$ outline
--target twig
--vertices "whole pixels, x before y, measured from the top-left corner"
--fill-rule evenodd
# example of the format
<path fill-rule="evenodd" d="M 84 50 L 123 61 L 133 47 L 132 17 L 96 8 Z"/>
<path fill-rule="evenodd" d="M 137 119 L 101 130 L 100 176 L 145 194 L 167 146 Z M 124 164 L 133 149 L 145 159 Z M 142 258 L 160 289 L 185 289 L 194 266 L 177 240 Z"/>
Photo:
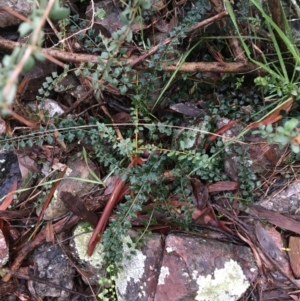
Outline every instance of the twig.
<path fill-rule="evenodd" d="M 112 126 L 113 126 L 119 139 L 122 140 L 124 139 L 121 132 L 120 131 L 118 127 L 114 121 L 113 118 L 108 111 L 105 105 L 104 106 L 102 103 L 101 108 L 106 115 L 110 118 L 112 122 Z"/>
<path fill-rule="evenodd" d="M 53 185 L 48 195 L 46 200 L 45 201 L 39 214 L 38 219 L 36 223 L 35 229 L 33 233 L 34 235 L 37 230 L 40 222 L 44 215 L 45 211 L 49 204 L 53 196 L 53 195 L 61 181 L 65 174 L 67 170 L 68 166 L 66 165 L 63 171 L 62 170 L 60 174 L 58 177 L 59 181 L 56 181 Z"/>
<path fill-rule="evenodd" d="M 129 192 L 129 187 L 125 187 L 125 180 L 122 180 L 121 176 L 117 176 L 114 189 L 107 203 L 103 212 L 93 233 L 88 244 L 88 248 L 87 253 L 90 257 L 92 255 L 96 245 L 100 240 L 102 236 L 110 216 L 110 214 L 113 208 L 120 199 Z M 136 156 L 132 156 L 131 161 L 127 168 L 128 169 L 134 166 L 141 165 L 145 163 L 141 158 Z"/>
<path fill-rule="evenodd" d="M 159 48 L 172 42 L 173 40 L 173 38 L 168 38 L 161 43 L 160 44 L 153 47 L 147 52 L 137 58 L 135 58 L 131 62 L 129 58 L 129 63 L 132 67 L 138 64 L 143 61 L 148 57 L 156 52 Z M 202 28 L 214 22 L 223 18 L 224 16 L 228 15 L 228 12 L 226 11 L 220 13 L 197 24 L 190 28 L 189 33 L 193 33 L 193 32 Z"/>
<path fill-rule="evenodd" d="M 123 182 L 120 176 L 118 176 L 114 190 L 109 199 L 95 229 L 90 240 L 88 244 L 88 248 L 87 253 L 90 257 L 92 255 L 97 244 L 100 240 L 103 233 L 108 220 L 109 220 L 110 214 L 113 208 L 117 202 L 120 198 L 121 191 L 122 191 L 125 185 L 125 184 L 124 180 Z"/>
<path fill-rule="evenodd" d="M 85 297 L 89 297 L 91 296 L 72 290 L 59 285 L 34 276 L 27 275 L 23 273 L 13 271 L 7 268 L 2 268 L 2 270 L 11 275 L 15 276 L 20 279 L 25 279 L 25 280 L 37 282 L 42 283 L 48 286 L 52 287 L 69 292 L 73 294 L 78 295 Z"/>
<path fill-rule="evenodd" d="M 32 24 L 32 21 L 21 14 L 13 10 L 8 7 L 0 7 L 0 10 L 5 11 L 11 15 L 23 21 L 24 22 L 28 22 L 26 23 Z"/>
<path fill-rule="evenodd" d="M 52 48 L 57 47 L 59 44 L 64 42 L 68 40 L 73 37 L 85 32 L 92 28 L 94 25 L 95 10 L 94 6 L 94 2 L 95 1 L 91 0 L 91 6 L 92 14 L 91 21 L 90 25 L 86 28 L 80 30 L 76 32 L 64 39 L 60 39 L 60 41 L 56 44 L 51 47 Z"/>
<path fill-rule="evenodd" d="M 65 64 L 64 64 L 58 60 L 51 56 L 46 53 L 43 53 L 44 57 L 55 64 L 63 68 L 64 68 Z"/>
<path fill-rule="evenodd" d="M 24 117 L 20 115 L 14 111 L 10 109 L 8 110 L 11 116 L 16 120 L 17 120 L 23 124 L 24 124 L 28 127 L 32 128 L 33 129 L 38 129 L 39 125 L 37 122 L 30 120 L 29 120 Z"/>
<path fill-rule="evenodd" d="M 179 72 L 187 72 L 191 73 L 198 72 L 204 72 L 227 73 L 248 73 L 260 70 L 260 68 L 255 65 L 251 63 L 237 62 L 226 63 L 226 62 L 222 63 L 218 62 L 194 62 L 192 63 L 183 63 L 178 71 Z M 162 70 L 165 71 L 174 71 L 178 68 L 174 63 L 173 65 L 163 64 L 162 65 Z M 140 69 L 146 69 L 144 68 L 137 68 Z"/>
<path fill-rule="evenodd" d="M 3 91 L 4 96 L 5 95 L 9 95 L 11 90 L 13 89 L 14 84 L 17 80 L 20 74 L 28 59 L 31 55 L 36 49 L 37 42 L 42 28 L 43 27 L 47 17 L 48 16 L 55 1 L 56 0 L 49 0 L 48 4 L 40 21 L 33 33 L 32 39 L 32 43 L 26 49 L 24 54 L 22 58 L 18 64 L 15 68 L 11 75 L 8 79 L 5 87 Z"/>
<path fill-rule="evenodd" d="M 231 73 L 250 72 L 258 70 L 257 66 L 251 63 L 238 62 L 232 63 L 231 62 L 222 64 L 218 62 L 197 62 L 193 63 L 183 63 L 178 72 L 205 72 L 207 71 L 219 73 Z M 41 49 L 42 53 L 47 54 L 63 61 L 80 63 L 89 62 L 97 64 L 100 56 L 94 55 L 71 53 L 58 50 L 43 48 L 45 49 Z M 148 51 L 137 58 L 136 57 L 128 58 L 127 61 L 128 65 L 134 67 L 145 60 L 148 57 L 156 52 L 159 48 L 172 42 L 172 38 L 169 38 L 160 44 L 155 46 Z M 228 13 L 226 10 L 218 14 L 199 23 L 190 28 L 189 34 L 212 23 L 225 17 Z M 15 48 L 24 46 L 24 44 L 7 40 L 1 37 L 0 38 L 0 48 L 11 50 Z M 167 64 L 163 64 L 162 69 L 164 71 L 173 71 L 177 69 L 175 62 L 174 65 L 168 66 Z M 134 69 L 142 70 L 151 68 L 140 66 Z M 108 62 L 106 60 L 102 60 L 104 64 Z"/>
<path fill-rule="evenodd" d="M 94 92 L 93 88 L 90 89 L 90 90 L 86 92 L 78 99 L 63 113 L 61 117 L 64 116 L 65 116 L 71 112 L 76 108 L 84 101 L 90 98 L 90 96 L 92 96 Z"/>
<path fill-rule="evenodd" d="M 195 62 L 193 63 L 183 63 L 178 71 L 179 72 L 203 72 L 207 71 L 219 73 L 228 73 L 253 72 L 261 69 L 251 63 L 246 64 L 242 62 L 225 62 L 223 65 L 218 62 Z M 95 55 L 84 54 L 70 53 L 63 51 L 55 50 L 47 48 L 43 48 L 40 52 L 48 54 L 54 57 L 63 61 L 72 62 L 82 62 L 80 63 L 88 62 L 98 64 L 98 60 L 99 56 Z M 11 50 L 17 47 L 21 47 L 25 45 L 18 42 L 14 42 L 0 37 L 0 48 L 7 50 Z M 162 71 L 173 71 L 177 69 L 175 62 L 173 65 L 169 66 L 165 64 L 162 65 Z M 128 58 L 128 64 L 130 65 L 136 62 L 136 58 Z M 139 70 L 152 69 L 147 67 L 146 67 L 140 66 L 135 66 L 135 69 Z M 104 65 L 108 61 L 103 60 Z"/>

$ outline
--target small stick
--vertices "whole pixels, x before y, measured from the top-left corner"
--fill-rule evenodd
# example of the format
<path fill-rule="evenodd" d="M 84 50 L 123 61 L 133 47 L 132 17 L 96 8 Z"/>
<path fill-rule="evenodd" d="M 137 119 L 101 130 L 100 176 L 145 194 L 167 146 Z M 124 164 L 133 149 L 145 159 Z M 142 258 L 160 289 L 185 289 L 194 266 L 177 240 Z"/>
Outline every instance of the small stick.
<path fill-rule="evenodd" d="M 71 112 L 78 107 L 81 103 L 89 98 L 94 92 L 94 91 L 95 90 L 91 89 L 85 93 L 72 104 L 60 117 L 65 116 Z"/>
<path fill-rule="evenodd" d="M 11 275 L 15 276 L 20 279 L 24 279 L 30 281 L 38 282 L 46 285 L 52 287 L 62 290 L 78 295 L 85 297 L 89 297 L 91 296 L 72 290 L 59 285 L 34 276 L 26 275 L 26 274 L 10 270 L 11 269 L 6 268 L 2 268 L 2 270 Z"/>

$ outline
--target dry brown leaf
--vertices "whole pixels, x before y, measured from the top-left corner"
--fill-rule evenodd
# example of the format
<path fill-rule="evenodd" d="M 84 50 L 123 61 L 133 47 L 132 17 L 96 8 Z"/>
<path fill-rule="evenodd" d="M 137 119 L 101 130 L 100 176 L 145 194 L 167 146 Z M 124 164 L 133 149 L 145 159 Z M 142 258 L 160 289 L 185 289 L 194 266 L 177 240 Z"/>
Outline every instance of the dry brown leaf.
<path fill-rule="evenodd" d="M 0 206 L 0 210 L 6 210 L 12 202 L 13 200 L 13 196 L 17 188 L 17 180 L 16 178 L 9 191 L 9 192 L 4 200 L 1 204 Z"/>
<path fill-rule="evenodd" d="M 192 185 L 193 190 L 192 193 L 192 199 L 194 204 L 197 208 L 201 210 L 205 208 L 207 206 L 209 195 L 207 186 L 202 183 L 199 179 L 195 178 L 191 178 L 190 181 Z"/>
<path fill-rule="evenodd" d="M 289 112 L 292 106 L 294 99 L 293 95 L 292 97 L 291 97 L 281 105 L 274 111 L 264 118 L 263 120 L 254 122 L 248 125 L 247 128 L 248 129 L 252 129 L 257 127 L 260 125 L 265 125 L 272 124 L 282 119 L 283 116 L 279 113 L 282 111 L 284 111 Z"/>
<path fill-rule="evenodd" d="M 62 191 L 60 194 L 61 199 L 67 208 L 71 211 L 76 215 L 80 217 L 85 221 L 89 222 L 95 229 L 96 226 L 98 221 L 98 217 L 96 213 L 87 210 L 82 199 L 77 196 L 73 196 L 72 193 L 66 191 Z"/>
<path fill-rule="evenodd" d="M 212 142 L 218 137 L 229 129 L 240 121 L 240 119 L 236 119 L 238 120 L 233 120 L 228 123 L 213 133 L 209 135 L 208 134 L 208 139 L 211 143 Z M 206 144 L 204 147 L 205 150 L 208 150 L 209 146 L 209 144 Z"/>
<path fill-rule="evenodd" d="M 293 219 L 289 217 L 283 215 L 277 212 L 269 210 L 261 206 L 257 205 L 251 205 L 247 208 L 249 208 L 249 212 L 248 213 L 260 219 L 265 219 L 270 223 L 275 225 L 283 229 L 292 231 L 296 233 L 300 234 L 300 222 Z"/>
<path fill-rule="evenodd" d="M 256 236 L 259 242 L 262 249 L 266 253 L 275 261 L 280 265 L 282 271 L 285 275 L 289 275 L 289 277 L 294 278 L 286 253 L 282 249 L 283 245 L 282 240 L 279 233 L 272 227 L 264 228 L 260 222 L 257 222 L 255 228 Z"/>
<path fill-rule="evenodd" d="M 112 114 L 112 119 L 113 119 L 115 123 L 127 123 L 132 121 L 130 114 L 126 112 L 119 112 L 121 113 L 117 113 L 113 115 Z"/>
<path fill-rule="evenodd" d="M 208 191 L 209 193 L 214 192 L 228 191 L 237 190 L 239 188 L 239 184 L 238 182 L 226 181 L 221 181 L 216 183 L 208 185 Z"/>

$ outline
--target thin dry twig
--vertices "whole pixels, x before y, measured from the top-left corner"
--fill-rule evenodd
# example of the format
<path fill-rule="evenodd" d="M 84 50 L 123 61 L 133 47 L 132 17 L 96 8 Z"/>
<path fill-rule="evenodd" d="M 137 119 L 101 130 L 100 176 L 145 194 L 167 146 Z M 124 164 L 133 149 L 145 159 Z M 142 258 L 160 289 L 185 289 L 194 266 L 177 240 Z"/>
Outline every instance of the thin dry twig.
<path fill-rule="evenodd" d="M 168 44 L 172 42 L 173 40 L 173 38 L 167 38 L 161 43 L 153 47 L 148 51 L 142 55 L 137 58 L 133 59 L 130 63 L 130 64 L 132 67 L 142 62 L 148 57 L 156 52 L 159 48 Z M 227 15 L 229 15 L 228 14 L 227 10 L 225 13 L 225 11 L 218 14 L 216 15 L 203 21 L 202 21 L 195 25 L 190 28 L 189 33 L 193 33 L 193 32 L 211 24 L 221 19 Z"/>
<path fill-rule="evenodd" d="M 89 30 L 94 26 L 95 10 L 94 6 L 94 2 L 95 1 L 91 0 L 91 9 L 92 13 L 91 22 L 89 26 L 74 33 L 67 37 L 63 39 L 60 39 L 58 43 L 53 45 L 51 48 L 54 48 L 58 46 L 66 41 L 67 41 L 73 37 L 78 35 L 82 33 L 84 33 Z"/>
<path fill-rule="evenodd" d="M 61 116 L 61 117 L 65 116 L 70 113 L 75 109 L 83 102 L 89 99 L 93 95 L 94 91 L 92 88 L 86 92 L 71 105 Z"/>
<path fill-rule="evenodd" d="M 113 118 L 108 111 L 105 105 L 101 105 L 101 108 L 106 115 L 110 118 L 112 122 L 112 126 L 113 126 L 116 133 L 119 139 L 122 140 L 124 139 L 121 132 L 118 127 L 116 123 L 115 123 Z"/>
<path fill-rule="evenodd" d="M 24 22 L 28 22 L 26 23 L 32 24 L 32 21 L 21 14 L 15 11 L 8 7 L 1 6 L 0 9 L 0 10 L 5 11 L 11 15 L 23 21 Z"/>
<path fill-rule="evenodd" d="M 15 68 L 11 75 L 8 79 L 5 88 L 4 86 L 3 94 L 5 95 L 9 95 L 11 90 L 13 89 L 13 85 L 17 80 L 20 74 L 28 59 L 31 55 L 36 49 L 36 47 L 42 27 L 44 26 L 46 19 L 50 12 L 55 1 L 56 0 L 49 0 L 49 1 L 42 17 L 39 23 L 35 29 L 32 36 L 32 41 L 31 45 L 27 46 L 27 47 L 24 54 L 22 58 L 18 64 Z"/>
<path fill-rule="evenodd" d="M 178 72 L 208 72 L 206 71 L 221 73 L 251 72 L 259 69 L 253 63 L 238 62 L 221 64 L 218 62 L 195 62 L 193 63 L 183 63 Z M 52 49 L 53 47 L 59 45 L 58 44 L 49 49 L 41 49 L 42 53 L 63 61 L 80 63 L 89 62 L 97 64 L 99 59 L 98 55 L 78 54 Z M 135 67 L 142 62 L 148 57 L 156 52 L 159 48 L 172 42 L 170 37 L 163 42 L 155 46 L 141 56 L 128 58 L 127 61 L 128 65 Z M 223 18 L 228 14 L 227 10 L 222 12 L 195 25 L 190 29 L 189 34 Z M 0 37 L 0 48 L 11 50 L 15 48 L 24 46 L 24 44 L 10 41 Z M 162 71 L 175 71 L 178 67 L 176 63 L 172 65 L 162 64 Z M 79 33 L 78 32 L 60 41 L 60 43 Z M 149 68 L 139 65 L 138 70 L 148 69 Z M 102 60 L 105 65 L 106 60 Z M 89 28 L 82 30 L 84 31 Z"/>
<path fill-rule="evenodd" d="M 49 281 L 47 281 L 38 277 L 37 277 L 30 275 L 25 274 L 20 272 L 13 271 L 7 268 L 2 268 L 3 271 L 14 276 L 15 276 L 20 279 L 24 279 L 30 281 L 38 282 L 46 285 L 52 287 L 69 292 L 75 295 L 86 297 L 90 297 L 91 296 L 72 290 L 67 288 Z"/>
<path fill-rule="evenodd" d="M 183 63 L 180 67 L 179 72 L 205 72 L 228 73 L 239 73 L 241 72 L 248 73 L 260 70 L 257 66 L 251 63 L 235 62 L 226 62 L 222 64 L 218 62 L 195 62 L 191 63 Z M 87 63 L 93 63 L 98 64 L 99 56 L 86 54 L 71 53 L 64 51 L 47 48 L 43 48 L 40 52 L 47 54 L 56 58 L 57 59 L 68 62 Z M 21 47 L 25 45 L 18 42 L 14 42 L 0 37 L 0 48 L 7 50 L 11 50 L 17 47 Z M 173 71 L 177 69 L 175 62 L 173 65 L 169 65 L 165 64 L 162 65 L 162 71 Z M 127 60 L 128 65 L 135 64 L 137 63 L 137 59 L 133 57 Z M 134 67 L 135 69 L 140 70 L 150 69 L 152 68 L 144 67 L 139 65 Z M 104 64 L 108 61 L 102 60 Z"/>

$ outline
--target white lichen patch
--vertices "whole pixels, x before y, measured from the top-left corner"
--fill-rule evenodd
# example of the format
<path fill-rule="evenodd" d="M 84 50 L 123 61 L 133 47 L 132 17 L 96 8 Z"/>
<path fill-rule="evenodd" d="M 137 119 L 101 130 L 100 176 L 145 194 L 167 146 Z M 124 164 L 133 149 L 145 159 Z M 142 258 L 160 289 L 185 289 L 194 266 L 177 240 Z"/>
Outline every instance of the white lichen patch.
<path fill-rule="evenodd" d="M 250 284 L 246 278 L 241 268 L 237 262 L 231 259 L 227 262 L 226 262 L 223 269 L 215 269 L 213 276 L 209 275 L 205 277 L 200 275 L 197 279 L 197 283 L 199 287 L 196 298 L 197 301 L 235 301 L 246 291 Z"/>
<path fill-rule="evenodd" d="M 162 266 L 160 272 L 160 273 L 158 281 L 158 285 L 162 285 L 166 283 L 164 281 L 166 277 L 170 275 L 169 272 L 169 268 L 165 266 Z"/>
<path fill-rule="evenodd" d="M 125 236 L 123 240 L 123 258 L 120 265 L 124 268 L 117 274 L 116 281 L 117 290 L 121 295 L 125 295 L 127 288 L 128 283 L 131 279 L 136 283 L 138 283 L 142 277 L 144 273 L 146 256 L 139 250 L 134 248 L 134 244 L 129 236 Z M 118 300 L 123 300 L 121 296 L 118 296 Z M 129 254 L 133 251 L 135 251 L 135 255 Z M 140 292 L 143 294 L 146 292 L 142 291 Z M 129 256 L 129 259 L 126 257 Z"/>
<path fill-rule="evenodd" d="M 92 232 L 87 232 L 87 231 L 83 226 L 83 224 L 80 224 L 75 228 L 74 233 L 74 238 L 75 248 L 80 260 L 87 262 L 88 262 L 93 266 L 99 268 L 101 268 L 103 264 L 104 260 L 103 259 L 103 245 L 100 243 L 97 244 L 92 256 L 88 256 L 86 252 L 87 252 L 87 247 L 90 239 L 92 235 Z"/>
<path fill-rule="evenodd" d="M 167 253 L 169 253 L 173 252 L 173 248 L 171 247 L 167 247 L 166 250 Z"/>
<path fill-rule="evenodd" d="M 182 275 L 183 276 L 187 278 L 189 278 L 189 274 L 187 272 L 183 272 Z"/>
<path fill-rule="evenodd" d="M 192 279 L 196 280 L 198 275 L 198 271 L 194 270 L 192 273 Z"/>

